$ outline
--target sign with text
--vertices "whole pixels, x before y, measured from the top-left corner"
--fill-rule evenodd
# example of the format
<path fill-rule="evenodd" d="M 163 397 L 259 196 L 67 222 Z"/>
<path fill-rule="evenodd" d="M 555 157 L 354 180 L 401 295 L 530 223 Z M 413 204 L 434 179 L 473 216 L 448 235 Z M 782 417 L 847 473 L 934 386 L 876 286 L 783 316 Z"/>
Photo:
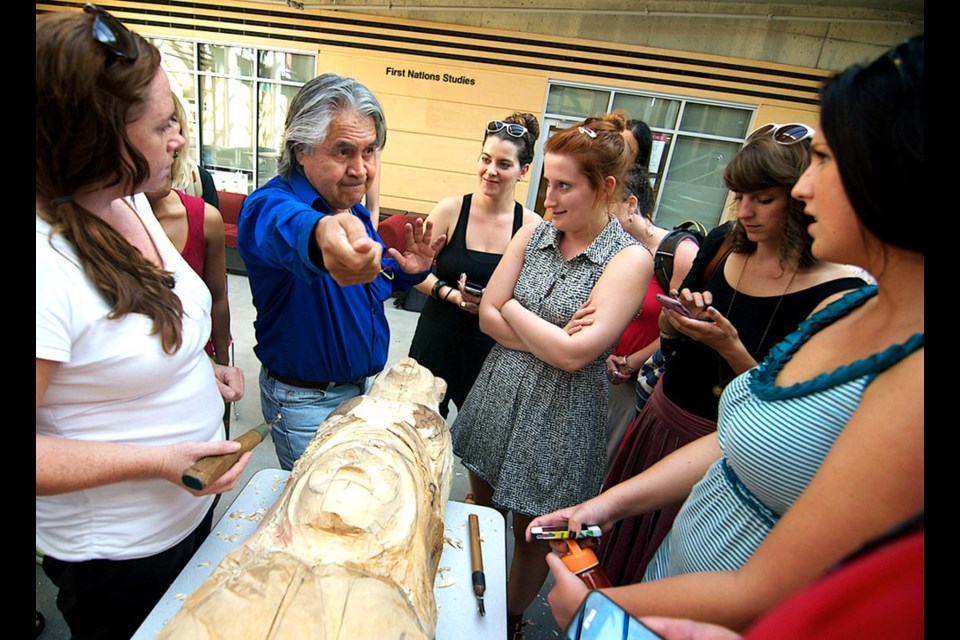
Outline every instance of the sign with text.
<path fill-rule="evenodd" d="M 469 85 L 471 86 L 476 84 L 476 79 L 465 75 L 459 75 L 455 76 L 448 73 L 437 73 L 429 72 L 408 67 L 404 68 L 399 68 L 391 66 L 385 66 L 385 75 L 396 77 L 415 79 L 436 82 L 443 82 L 452 84 Z"/>

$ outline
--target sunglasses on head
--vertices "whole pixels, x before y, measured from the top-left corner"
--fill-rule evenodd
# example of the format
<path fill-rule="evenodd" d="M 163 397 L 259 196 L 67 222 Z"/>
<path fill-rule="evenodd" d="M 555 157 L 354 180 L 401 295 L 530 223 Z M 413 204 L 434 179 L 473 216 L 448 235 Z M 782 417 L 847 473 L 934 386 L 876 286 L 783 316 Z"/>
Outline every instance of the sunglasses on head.
<path fill-rule="evenodd" d="M 84 13 L 94 14 L 93 30 L 92 34 L 95 40 L 105 46 L 110 53 L 129 62 L 134 62 L 138 55 L 138 48 L 131 32 L 108 12 L 91 3 L 87 3 L 84 7 Z"/>
<path fill-rule="evenodd" d="M 772 123 L 768 123 L 756 129 L 747 136 L 746 141 L 748 141 L 768 135 L 771 135 L 776 142 L 785 145 L 791 145 L 813 137 L 816 131 L 810 126 L 799 123 L 782 124 Z"/>
<path fill-rule="evenodd" d="M 516 138 L 520 138 L 529 132 L 524 125 L 513 123 L 507 123 L 497 120 L 489 120 L 486 124 L 486 133 L 496 133 L 505 129 L 509 135 Z"/>

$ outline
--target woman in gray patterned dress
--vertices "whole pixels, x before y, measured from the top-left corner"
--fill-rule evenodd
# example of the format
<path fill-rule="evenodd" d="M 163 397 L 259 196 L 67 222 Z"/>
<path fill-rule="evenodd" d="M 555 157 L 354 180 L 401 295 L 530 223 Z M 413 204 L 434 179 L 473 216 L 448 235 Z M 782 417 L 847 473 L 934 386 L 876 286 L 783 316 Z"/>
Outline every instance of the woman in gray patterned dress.
<path fill-rule="evenodd" d="M 625 120 L 620 114 L 609 114 L 560 131 L 547 141 L 543 175 L 547 181 L 546 206 L 552 210 L 552 219 L 520 229 L 508 246 L 485 291 L 480 308 L 480 328 L 497 341 L 453 426 L 454 449 L 469 471 L 477 503 L 514 512 L 515 546 L 508 587 L 508 612 L 513 630 L 545 579 L 547 544 L 524 542 L 524 527 L 534 515 L 579 502 L 599 493 L 604 468 L 607 397 L 605 358 L 629 321 L 638 313 L 652 273 L 652 255 L 628 235 L 609 211 L 635 152 L 623 138 Z"/>

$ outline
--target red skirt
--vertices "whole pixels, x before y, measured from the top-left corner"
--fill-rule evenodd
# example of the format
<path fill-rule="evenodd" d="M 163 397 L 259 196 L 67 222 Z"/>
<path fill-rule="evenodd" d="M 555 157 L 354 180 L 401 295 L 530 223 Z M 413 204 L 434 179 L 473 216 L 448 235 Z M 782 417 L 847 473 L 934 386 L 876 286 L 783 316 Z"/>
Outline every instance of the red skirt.
<path fill-rule="evenodd" d="M 716 430 L 717 426 L 715 422 L 685 411 L 665 397 L 662 384 L 658 384 L 647 403 L 629 427 L 614 461 L 604 481 L 605 490 L 642 472 L 666 456 L 687 444 Z M 609 535 L 604 535 L 599 548 L 599 557 L 602 566 L 614 587 L 642 581 L 647 565 L 670 529 L 681 505 L 677 504 L 662 510 L 624 519 L 615 525 Z"/>

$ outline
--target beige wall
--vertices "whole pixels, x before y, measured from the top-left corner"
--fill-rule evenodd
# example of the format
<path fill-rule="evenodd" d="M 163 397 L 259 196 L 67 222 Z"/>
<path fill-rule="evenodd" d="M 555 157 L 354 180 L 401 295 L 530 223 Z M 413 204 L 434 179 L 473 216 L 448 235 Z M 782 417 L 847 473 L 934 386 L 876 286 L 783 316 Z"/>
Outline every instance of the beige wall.
<path fill-rule="evenodd" d="M 537 75 L 491 69 L 475 64 L 432 62 L 405 55 L 363 55 L 325 48 L 319 69 L 361 79 L 381 100 L 388 123 L 388 141 L 383 156 L 384 168 L 381 185 L 384 206 L 425 213 L 442 197 L 468 192 L 476 188 L 476 161 L 479 155 L 484 126 L 487 120 L 504 117 L 515 111 L 530 112 L 540 116 L 545 99 L 546 82 Z M 522 202 L 526 197 L 527 182 L 522 182 L 515 197 Z M 444 75 L 466 82 L 443 82 Z M 412 77 L 411 70 L 425 77 Z"/>

